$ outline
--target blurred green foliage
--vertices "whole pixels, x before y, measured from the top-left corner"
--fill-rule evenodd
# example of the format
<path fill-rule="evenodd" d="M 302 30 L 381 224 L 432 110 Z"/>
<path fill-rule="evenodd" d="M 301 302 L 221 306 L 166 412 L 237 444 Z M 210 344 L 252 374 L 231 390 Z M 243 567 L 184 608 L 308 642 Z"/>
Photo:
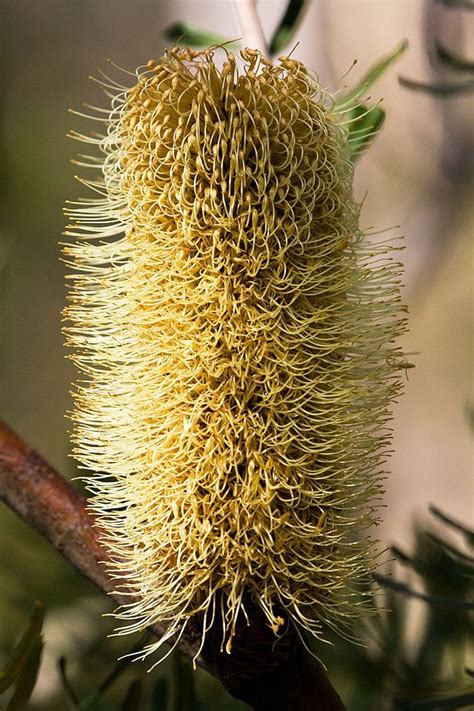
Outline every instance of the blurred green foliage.
<path fill-rule="evenodd" d="M 381 587 L 373 592 L 381 613 L 363 628 L 364 646 L 332 636 L 333 646 L 313 644 L 314 653 L 326 663 L 331 678 L 350 711 L 377 711 L 429 709 L 466 709 L 474 704 L 473 673 L 466 668 L 474 637 L 474 531 L 432 506 L 431 512 L 438 522 L 438 528 L 416 525 L 414 551 L 409 555 L 396 546 L 392 548 L 393 559 L 387 573 L 375 576 Z M 49 711 L 69 708 L 75 711 L 98 710 L 174 711 L 235 710 L 249 708 L 244 704 L 230 698 L 217 681 L 202 670 L 193 671 L 191 663 L 176 651 L 148 675 L 145 663 L 132 663 L 132 656 L 148 642 L 142 637 L 136 640 L 132 648 L 124 651 L 120 636 L 104 642 L 111 625 L 92 623 L 87 641 L 74 647 L 67 657 L 72 660 L 70 672 L 64 656 L 54 660 L 58 682 L 54 686 L 54 694 L 41 702 L 32 703 L 28 708 Z M 6 710 L 21 709 L 32 692 L 41 658 L 43 606 L 36 605 L 28 628 L 0 672 L 0 693 L 15 688 Z M 397 571 L 406 570 L 409 578 L 401 581 L 393 575 Z M 447 530 L 452 529 L 461 541 L 451 540 Z M 78 610 L 84 626 L 88 613 Z M 413 614 L 423 619 L 413 625 Z M 122 654 L 118 662 L 111 661 Z"/>
<path fill-rule="evenodd" d="M 301 19 L 303 9 L 308 3 L 304 0 L 288 0 L 284 13 L 274 32 L 269 44 L 269 53 L 272 57 L 285 48 L 291 41 L 294 36 L 298 23 Z"/>
<path fill-rule="evenodd" d="M 370 87 L 401 57 L 409 46 L 405 39 L 390 53 L 376 62 L 356 85 L 339 97 L 334 106 L 344 115 L 344 122 L 347 126 L 351 158 L 353 162 L 368 148 L 382 127 L 385 120 L 385 111 L 380 105 L 372 106 L 362 103 L 362 99 Z M 216 45 L 225 45 L 228 49 L 237 48 L 239 44 L 208 31 L 183 22 L 177 21 L 164 30 L 164 37 L 168 40 L 198 49 Z M 275 30 L 269 45 L 268 54 L 273 57 L 290 43 L 293 37 L 305 5 L 305 0 L 289 0 L 281 20 Z"/>
<path fill-rule="evenodd" d="M 466 669 L 474 638 L 474 532 L 447 516 L 436 507 L 431 507 L 431 512 L 444 527 L 440 530 L 416 526 L 414 552 L 410 556 L 397 547 L 392 547 L 393 560 L 386 574 L 375 576 L 385 591 L 376 595 L 381 614 L 365 630 L 365 646 L 358 646 L 336 639 L 330 651 L 318 646 L 317 653 L 323 657 L 336 687 L 345 701 L 349 711 L 378 711 L 428 709 L 465 709 L 474 706 L 474 684 Z M 394 572 L 401 565 L 408 572 L 408 581 L 395 579 Z M 457 540 L 454 544 L 447 536 L 447 526 L 455 530 L 467 550 Z"/>
<path fill-rule="evenodd" d="M 351 157 L 354 162 L 364 151 L 368 149 L 373 140 L 380 130 L 385 120 L 385 110 L 378 105 L 371 106 L 361 102 L 361 98 L 365 95 L 367 91 L 404 53 L 409 46 L 405 39 L 388 55 L 380 59 L 367 71 L 359 82 L 337 100 L 335 106 L 346 113 L 345 121 L 348 126 L 349 135 L 348 140 L 351 151 Z"/>
<path fill-rule="evenodd" d="M 468 73 L 472 75 L 474 71 L 474 63 L 460 56 L 454 51 L 446 46 L 436 37 L 435 44 L 435 58 L 438 63 L 452 72 L 452 77 L 442 81 L 432 82 L 425 82 L 415 81 L 402 76 L 399 79 L 400 84 L 406 88 L 413 90 L 425 92 L 436 97 L 447 97 L 465 93 L 469 93 L 474 91 L 474 79 L 472 76 L 468 79 L 458 79 L 458 73 Z M 471 0 L 433 0 L 434 3 L 440 3 L 450 8 L 474 11 L 474 2 Z"/>
<path fill-rule="evenodd" d="M 181 45 L 186 45 L 198 49 L 204 48 L 215 45 L 224 45 L 229 49 L 236 48 L 239 42 L 234 42 L 214 33 L 197 27 L 188 23 L 178 21 L 170 25 L 164 30 L 163 35 L 167 40 Z"/>
<path fill-rule="evenodd" d="M 38 675 L 43 647 L 43 641 L 41 633 L 44 616 L 44 606 L 37 602 L 34 607 L 29 625 L 11 655 L 4 668 L 0 670 L 0 693 L 11 690 L 11 694 L 4 711 L 20 711 L 25 708 L 32 694 Z"/>
<path fill-rule="evenodd" d="M 213 32 L 182 21 L 177 21 L 168 26 L 163 33 L 166 40 L 198 49 L 213 46 L 225 45 L 229 49 L 235 49 L 241 46 L 241 42 L 228 39 Z M 269 55 L 274 56 L 288 45 L 293 37 L 304 8 L 307 4 L 306 0 L 288 0 L 284 13 L 275 30 L 269 45 Z"/>

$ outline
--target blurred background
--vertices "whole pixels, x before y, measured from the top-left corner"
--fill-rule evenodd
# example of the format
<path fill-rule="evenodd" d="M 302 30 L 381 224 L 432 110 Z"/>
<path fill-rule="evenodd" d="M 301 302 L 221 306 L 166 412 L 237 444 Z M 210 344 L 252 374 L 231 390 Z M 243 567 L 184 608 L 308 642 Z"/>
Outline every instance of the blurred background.
<path fill-rule="evenodd" d="M 406 394 L 395 407 L 393 449 L 379 534 L 384 547 L 395 544 L 408 550 L 415 544 L 413 521 L 423 527 L 430 502 L 466 524 L 473 521 L 472 434 L 470 427 L 474 399 L 472 375 L 473 239 L 473 92 L 451 93 L 442 97 L 400 86 L 398 75 L 419 81 L 445 84 L 459 79 L 453 70 L 433 58 L 436 40 L 471 62 L 474 58 L 474 13 L 457 3 L 416 0 L 313 0 L 307 4 L 292 40 L 294 55 L 315 69 L 324 85 L 337 83 L 357 57 L 358 63 L 341 84 L 354 84 L 372 63 L 406 38 L 410 49 L 370 91 L 374 101 L 382 97 L 387 116 L 385 128 L 356 167 L 355 191 L 359 200 L 364 199 L 361 227 L 389 228 L 405 237 L 402 258 L 406 267 L 404 297 L 410 308 L 410 331 L 402 342 L 416 368 L 407 371 Z M 100 67 L 107 72 L 107 58 L 130 70 L 161 54 L 167 43 L 163 33 L 173 22 L 182 21 L 233 39 L 241 35 L 229 0 L 0 0 L 1 26 L 0 69 L 0 416 L 66 477 L 76 474 L 69 452 L 67 411 L 71 406 L 69 391 L 74 372 L 64 353 L 60 311 L 65 303 L 64 268 L 59 259 L 64 201 L 86 194 L 73 177 L 76 169 L 68 162 L 82 148 L 65 137 L 70 128 L 89 130 L 88 126 L 67 112 L 70 107 L 81 110 L 82 102 L 106 105 L 98 87 L 87 78 Z M 106 638 L 114 625 L 100 614 L 112 610 L 111 603 L 78 576 L 50 547 L 1 505 L 0 520 L 0 667 L 25 623 L 35 598 L 47 605 L 43 662 L 31 709 L 68 709 L 57 669 L 58 657 L 67 655 L 70 673 L 81 697 L 89 693 L 133 642 Z M 199 709 L 247 708 L 227 697 L 214 680 L 201 672 L 194 676 Z M 134 664 L 92 708 L 117 709 L 129 681 L 144 671 Z M 286 8 L 286 0 L 259 0 L 259 11 L 268 39 Z M 154 672 L 156 699 L 169 679 L 188 672 L 173 661 Z M 425 613 L 420 604 L 411 606 L 409 614 L 421 626 Z M 368 701 L 353 700 L 351 708 L 372 708 Z M 331 673 L 338 686 L 336 658 Z"/>

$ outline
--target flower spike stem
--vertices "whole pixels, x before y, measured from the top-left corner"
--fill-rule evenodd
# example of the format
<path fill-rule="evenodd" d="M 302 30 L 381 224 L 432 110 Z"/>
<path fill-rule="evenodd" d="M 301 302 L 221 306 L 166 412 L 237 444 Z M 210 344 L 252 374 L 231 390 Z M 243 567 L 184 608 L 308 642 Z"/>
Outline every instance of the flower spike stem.
<path fill-rule="evenodd" d="M 106 593 L 111 593 L 115 585 L 109 579 L 104 564 L 106 555 L 97 538 L 98 534 L 90 514 L 86 510 L 86 498 L 58 474 L 40 455 L 0 420 L 0 499 L 8 506 L 29 526 L 41 534 L 82 574 Z M 274 636 L 268 634 L 264 621 L 253 629 L 251 640 L 244 630 L 234 638 L 234 650 L 237 654 L 228 655 L 220 651 L 220 637 L 211 635 L 202 653 L 196 660 L 201 667 L 220 679 L 231 694 L 246 701 L 255 711 L 286 711 L 290 708 L 296 711 L 344 711 L 345 707 L 327 677 L 322 666 L 307 653 L 296 635 L 290 631 L 282 639 L 281 645 L 286 654 L 269 657 L 267 667 L 261 665 L 266 645 L 269 653 L 275 645 Z M 181 637 L 179 648 L 187 657 L 194 658 L 199 641 L 194 638 L 191 629 Z M 160 638 L 164 633 L 163 627 L 156 624 L 152 629 Z M 254 661 L 259 663 L 259 674 L 249 672 Z M 123 600 L 114 591 L 113 596 L 116 601 L 123 604 Z"/>
<path fill-rule="evenodd" d="M 258 11 L 256 5 L 256 0 L 234 0 L 234 7 L 241 33 L 244 46 L 259 50 L 264 55 L 268 55 L 268 49 L 262 26 L 258 15 Z"/>

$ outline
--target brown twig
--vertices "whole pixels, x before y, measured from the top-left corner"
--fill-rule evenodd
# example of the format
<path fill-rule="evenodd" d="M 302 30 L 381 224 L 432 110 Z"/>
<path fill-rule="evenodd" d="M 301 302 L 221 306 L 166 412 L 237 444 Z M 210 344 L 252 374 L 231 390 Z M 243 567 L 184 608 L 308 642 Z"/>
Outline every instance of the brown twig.
<path fill-rule="evenodd" d="M 120 604 L 125 601 L 114 589 L 114 584 L 109 578 L 105 564 L 107 558 L 105 549 L 99 544 L 93 517 L 86 509 L 86 498 L 62 477 L 32 448 L 0 420 L 0 498 L 32 528 L 44 536 L 77 570 Z M 195 653 L 195 648 L 189 640 L 182 638 L 181 650 L 190 657 Z M 157 624 L 152 630 L 159 636 L 163 635 L 165 629 Z M 202 666 L 212 673 L 212 666 L 204 660 L 199 660 Z"/>
<path fill-rule="evenodd" d="M 120 604 L 121 600 L 107 574 L 106 553 L 99 543 L 92 516 L 86 509 L 86 499 L 42 459 L 40 455 L 4 424 L 0 420 L 0 498 L 32 528 L 41 534 L 86 577 Z M 198 659 L 198 664 L 219 678 L 233 695 L 246 701 L 257 711 L 294 709 L 294 711 L 344 711 L 344 705 L 328 680 L 321 665 L 308 656 L 292 629 L 279 645 L 279 653 L 275 653 L 275 640 L 266 628 L 258 624 L 253 627 L 242 627 L 236 638 L 236 652 L 230 655 L 221 652 L 219 641 L 211 639 Z M 184 654 L 193 658 L 198 644 L 191 625 L 189 633 L 182 637 L 179 647 Z M 157 624 L 152 631 L 161 636 L 165 629 Z"/>

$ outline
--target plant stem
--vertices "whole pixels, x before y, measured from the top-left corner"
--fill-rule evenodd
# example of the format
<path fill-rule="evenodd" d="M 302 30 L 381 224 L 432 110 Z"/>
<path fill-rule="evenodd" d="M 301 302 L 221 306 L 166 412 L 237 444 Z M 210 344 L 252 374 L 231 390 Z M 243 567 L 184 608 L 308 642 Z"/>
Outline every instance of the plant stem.
<path fill-rule="evenodd" d="M 268 49 L 262 26 L 259 18 L 255 0 L 234 0 L 234 6 L 242 36 L 244 46 L 253 49 L 257 49 L 265 55 L 268 55 Z"/>

